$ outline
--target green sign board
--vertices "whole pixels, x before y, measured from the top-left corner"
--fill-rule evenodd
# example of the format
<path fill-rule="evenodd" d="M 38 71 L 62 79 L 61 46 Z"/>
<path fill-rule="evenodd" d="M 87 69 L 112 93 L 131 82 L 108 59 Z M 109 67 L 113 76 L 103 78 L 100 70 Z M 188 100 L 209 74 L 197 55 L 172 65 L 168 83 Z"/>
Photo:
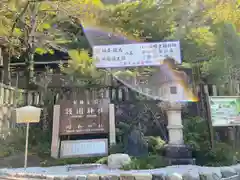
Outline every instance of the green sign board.
<path fill-rule="evenodd" d="M 214 126 L 235 126 L 240 125 L 240 97 L 222 96 L 211 96 L 213 97 L 209 97 L 210 109 L 212 124 Z"/>

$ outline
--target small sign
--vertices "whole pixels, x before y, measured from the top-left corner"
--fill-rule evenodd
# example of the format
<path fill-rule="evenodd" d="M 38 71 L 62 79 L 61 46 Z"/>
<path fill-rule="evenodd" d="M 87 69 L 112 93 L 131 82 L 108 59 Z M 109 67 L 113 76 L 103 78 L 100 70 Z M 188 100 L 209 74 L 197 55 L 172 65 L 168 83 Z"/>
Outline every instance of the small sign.
<path fill-rule="evenodd" d="M 29 131 L 29 127 L 30 123 L 38 123 L 40 121 L 41 109 L 33 106 L 23 106 L 25 107 L 17 108 L 16 111 L 16 122 L 19 123 L 23 123 L 27 124 L 26 130 L 26 134 L 25 151 L 24 168 L 27 168 L 27 163 L 28 151 L 28 147 Z"/>
<path fill-rule="evenodd" d="M 109 45 L 93 46 L 93 57 L 96 62 L 96 67 L 101 68 L 108 68 L 125 67 L 148 66 L 160 66 L 163 60 L 169 57 L 174 59 L 177 63 L 181 64 L 182 60 L 181 59 L 180 41 L 169 41 L 165 42 L 147 43 L 129 44 L 113 45 Z"/>
<path fill-rule="evenodd" d="M 41 109 L 42 108 L 38 108 L 33 106 L 23 106 L 25 107 L 17 108 L 16 111 L 16 123 L 38 123 L 40 121 Z"/>
<path fill-rule="evenodd" d="M 88 157 L 103 156 L 108 154 L 108 139 L 92 139 L 90 140 L 72 140 L 62 141 L 61 144 L 60 154 L 60 158 L 82 157 Z"/>

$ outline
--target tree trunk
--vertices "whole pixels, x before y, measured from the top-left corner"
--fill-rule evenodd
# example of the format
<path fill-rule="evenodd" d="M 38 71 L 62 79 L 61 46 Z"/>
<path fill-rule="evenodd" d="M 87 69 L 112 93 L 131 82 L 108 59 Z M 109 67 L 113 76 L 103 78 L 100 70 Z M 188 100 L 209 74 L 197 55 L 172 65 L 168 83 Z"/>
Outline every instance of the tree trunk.
<path fill-rule="evenodd" d="M 50 128 L 52 127 L 49 125 L 51 125 L 50 121 L 51 115 L 50 116 L 48 109 L 49 111 L 49 108 L 52 104 L 50 100 L 49 102 L 49 98 L 48 91 L 46 88 L 42 91 L 43 94 L 41 95 L 45 96 L 42 98 L 44 98 L 43 103 L 43 107 L 41 121 L 42 130 L 46 132 L 49 130 L 51 130 Z"/>
<path fill-rule="evenodd" d="M 42 111 L 42 115 L 41 119 L 42 123 L 42 130 L 46 132 L 51 129 L 50 128 L 50 127 L 48 115 L 48 108 L 45 106 L 47 105 L 45 105 Z"/>
<path fill-rule="evenodd" d="M 6 85 L 11 85 L 11 76 L 10 67 L 9 56 L 8 52 L 4 49 L 2 49 L 3 63 L 3 83 Z"/>

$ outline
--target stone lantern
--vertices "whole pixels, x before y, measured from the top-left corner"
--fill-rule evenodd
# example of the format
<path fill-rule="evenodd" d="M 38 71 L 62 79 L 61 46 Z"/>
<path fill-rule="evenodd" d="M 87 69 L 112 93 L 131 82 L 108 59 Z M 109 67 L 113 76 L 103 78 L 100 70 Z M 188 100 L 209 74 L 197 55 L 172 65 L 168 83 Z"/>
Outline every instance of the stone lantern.
<path fill-rule="evenodd" d="M 187 87 L 188 82 L 188 78 L 187 74 L 183 71 L 176 70 L 175 59 L 167 58 L 160 67 L 160 71 L 156 73 L 150 78 L 150 82 L 151 86 L 155 86 L 159 87 L 158 97 L 161 102 L 159 103 L 159 107 L 166 112 L 168 123 L 168 127 L 167 125 L 169 138 L 168 144 L 165 147 L 165 156 L 169 163 L 170 164 L 193 164 L 194 162 L 192 158 L 192 153 L 191 148 L 184 144 L 183 133 L 183 128 L 181 112 L 182 112 L 183 105 L 193 97 L 193 95 Z"/>

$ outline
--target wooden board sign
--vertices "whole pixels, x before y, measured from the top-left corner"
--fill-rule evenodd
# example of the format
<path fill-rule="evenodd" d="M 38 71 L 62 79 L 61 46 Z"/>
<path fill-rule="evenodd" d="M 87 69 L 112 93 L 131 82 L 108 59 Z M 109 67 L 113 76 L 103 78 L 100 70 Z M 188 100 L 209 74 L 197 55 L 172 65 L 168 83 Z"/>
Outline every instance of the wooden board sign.
<path fill-rule="evenodd" d="M 96 99 L 94 100 L 87 100 L 81 99 L 79 100 L 66 100 L 61 102 L 60 105 L 60 135 L 70 135 L 93 134 L 108 133 L 109 131 L 109 120 L 108 107 L 108 103 L 103 104 L 103 100 Z"/>

